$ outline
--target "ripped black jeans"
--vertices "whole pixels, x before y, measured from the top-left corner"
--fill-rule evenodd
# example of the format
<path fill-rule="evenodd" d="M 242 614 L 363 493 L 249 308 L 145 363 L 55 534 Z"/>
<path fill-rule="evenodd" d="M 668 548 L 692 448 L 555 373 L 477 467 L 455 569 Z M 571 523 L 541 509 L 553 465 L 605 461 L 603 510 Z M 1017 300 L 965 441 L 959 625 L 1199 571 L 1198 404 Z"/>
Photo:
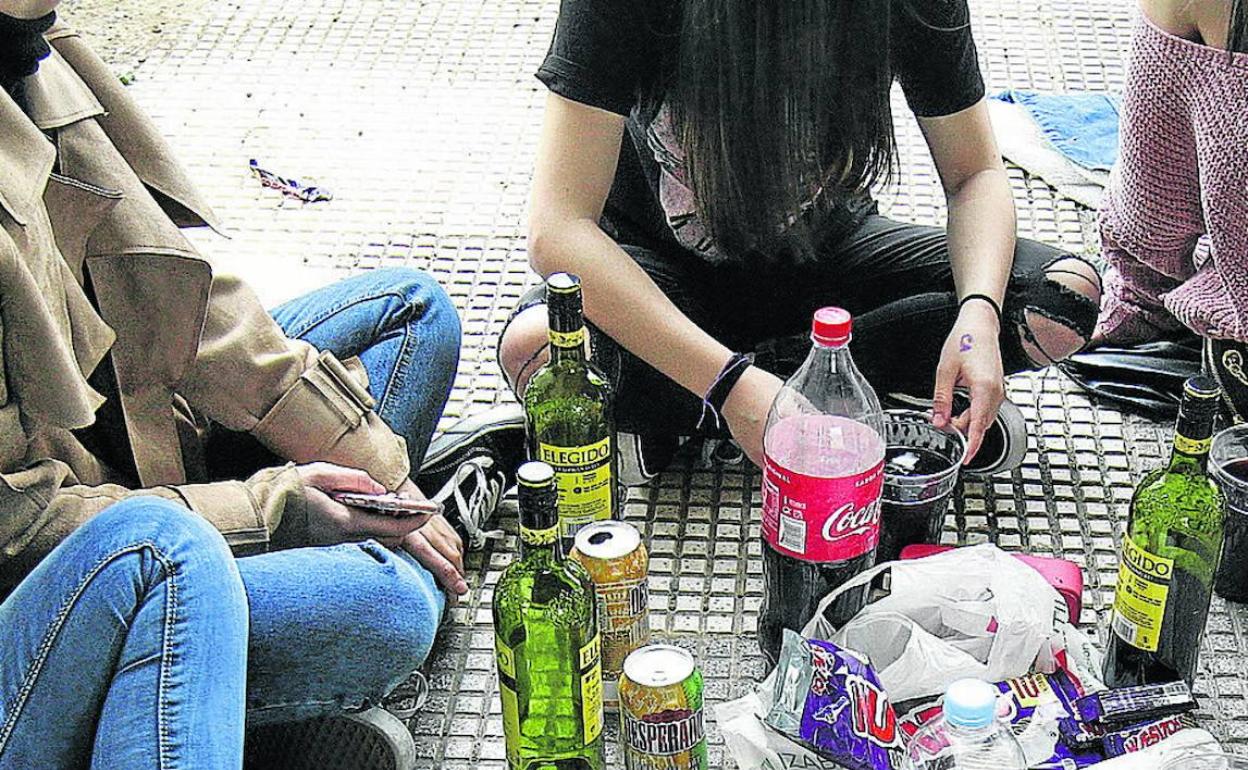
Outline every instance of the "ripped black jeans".
<path fill-rule="evenodd" d="M 807 265 L 778 268 L 712 265 L 678 248 L 663 252 L 626 245 L 622 246 L 666 295 L 693 321 L 732 350 L 757 353 L 756 364 L 784 378 L 796 370 L 810 350 L 809 330 L 813 311 L 829 304 L 848 309 L 855 316 L 851 350 L 858 366 L 879 393 L 901 392 L 930 398 L 941 349 L 959 313 L 944 229 L 901 223 L 873 213 L 845 238 L 820 246 L 820 258 Z M 1045 277 L 1060 260 L 1081 258 L 1047 245 L 1019 238 L 1005 301 L 1000 345 L 1006 374 L 1039 367 L 1028 355 L 1021 340 L 1037 344 L 1026 323 L 1026 310 L 1072 329 L 1086 342 L 1096 322 L 1097 303 Z M 702 412 L 702 401 L 592 327 L 593 358 L 617 386 L 617 424 L 620 430 L 646 435 L 694 435 Z M 516 313 L 543 302 L 541 286 L 524 296 Z"/>

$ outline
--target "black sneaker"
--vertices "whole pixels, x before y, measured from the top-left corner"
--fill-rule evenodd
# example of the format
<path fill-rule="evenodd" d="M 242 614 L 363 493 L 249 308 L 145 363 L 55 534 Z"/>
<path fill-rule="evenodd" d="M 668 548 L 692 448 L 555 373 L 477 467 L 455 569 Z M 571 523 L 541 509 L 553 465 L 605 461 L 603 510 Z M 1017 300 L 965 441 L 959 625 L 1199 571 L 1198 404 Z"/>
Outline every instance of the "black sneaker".
<path fill-rule="evenodd" d="M 416 749 L 414 739 L 403 722 L 383 709 L 375 707 L 358 713 L 260 727 L 249 730 L 246 736 L 244 770 L 412 770 L 416 763 Z"/>
<path fill-rule="evenodd" d="M 1026 454 L 1028 432 L 1026 419 L 1017 405 L 1007 398 L 1002 404 L 995 419 L 986 431 L 979 450 L 973 459 L 963 466 L 963 474 L 970 477 L 985 477 L 1011 471 L 1020 466 Z M 896 406 L 930 412 L 932 405 L 931 399 L 890 392 L 883 398 L 886 408 Z M 956 415 L 962 413 L 969 405 L 969 398 L 965 392 L 957 391 L 954 395 L 952 413 Z"/>
<path fill-rule="evenodd" d="M 469 548 L 481 548 L 489 538 L 501 536 L 501 532 L 485 530 L 507 490 L 514 486 L 516 470 L 525 458 L 525 419 L 521 406 L 510 402 L 462 419 L 434 439 L 426 455 L 426 459 L 414 481 L 431 499 L 444 503 L 448 520 L 457 527 Z"/>
<path fill-rule="evenodd" d="M 618 470 L 620 483 L 628 487 L 644 486 L 652 481 L 655 477 L 669 466 L 678 450 L 689 439 L 685 437 L 665 435 L 658 436 L 629 433 L 617 431 L 615 438 L 618 456 Z"/>

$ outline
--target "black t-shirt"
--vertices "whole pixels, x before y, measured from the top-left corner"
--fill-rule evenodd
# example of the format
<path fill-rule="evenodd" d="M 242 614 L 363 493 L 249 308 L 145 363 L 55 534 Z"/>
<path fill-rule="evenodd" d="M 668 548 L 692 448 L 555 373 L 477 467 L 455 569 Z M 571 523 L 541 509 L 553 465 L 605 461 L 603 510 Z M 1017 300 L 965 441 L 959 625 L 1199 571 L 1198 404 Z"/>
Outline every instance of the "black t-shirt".
<path fill-rule="evenodd" d="M 628 139 L 622 145 L 614 183 L 605 208 L 604 225 L 620 241 L 654 248 L 672 244 L 687 249 L 712 262 L 723 261 L 693 211 L 693 194 L 684 183 L 682 155 L 661 99 L 651 98 L 671 76 L 679 39 L 679 0 L 563 0 L 553 39 L 537 77 L 553 92 L 571 100 L 625 116 Z M 908 7 L 914 0 L 896 0 L 892 17 L 891 66 L 912 111 L 921 118 L 953 114 L 978 102 L 984 94 L 966 0 L 924 0 L 917 12 Z M 866 196 L 839 203 L 821 224 L 821 238 L 846 231 L 857 224 L 873 204 Z"/>

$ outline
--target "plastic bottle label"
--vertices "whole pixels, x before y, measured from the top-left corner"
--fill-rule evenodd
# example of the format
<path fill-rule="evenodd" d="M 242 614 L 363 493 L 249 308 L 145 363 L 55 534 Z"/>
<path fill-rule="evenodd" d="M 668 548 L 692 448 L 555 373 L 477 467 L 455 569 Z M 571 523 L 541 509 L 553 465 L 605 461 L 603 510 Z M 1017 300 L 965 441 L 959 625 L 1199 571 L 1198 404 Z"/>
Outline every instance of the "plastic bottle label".
<path fill-rule="evenodd" d="M 832 478 L 810 476 L 790 471 L 766 456 L 764 464 L 762 522 L 762 532 L 768 544 L 779 553 L 810 562 L 835 562 L 853 559 L 875 548 L 879 540 L 880 502 L 883 480 L 883 460 L 867 471 L 851 476 Z"/>
<path fill-rule="evenodd" d="M 603 689 L 601 659 L 601 637 L 597 635 L 579 651 L 579 667 L 581 678 L 581 692 L 582 714 L 584 729 L 584 740 L 587 744 L 597 739 L 603 728 Z"/>
<path fill-rule="evenodd" d="M 573 537 L 578 530 L 586 524 L 612 517 L 612 507 L 611 438 L 607 437 L 592 445 L 576 447 L 563 447 L 539 443 L 538 459 L 551 465 L 555 472 L 558 500 L 560 535 L 565 538 Z"/>
<path fill-rule="evenodd" d="M 1139 546 L 1128 535 L 1123 542 L 1123 553 L 1118 576 L 1113 611 L 1113 629 L 1116 635 L 1126 643 L 1143 651 L 1154 652 L 1158 650 L 1161 630 L 1174 569 L 1174 561 L 1152 554 Z"/>
<path fill-rule="evenodd" d="M 502 709 L 506 754 L 510 767 L 519 767 L 520 730 L 518 697 L 516 691 L 515 668 L 515 652 L 496 634 L 496 656 L 499 673 L 499 690 Z"/>

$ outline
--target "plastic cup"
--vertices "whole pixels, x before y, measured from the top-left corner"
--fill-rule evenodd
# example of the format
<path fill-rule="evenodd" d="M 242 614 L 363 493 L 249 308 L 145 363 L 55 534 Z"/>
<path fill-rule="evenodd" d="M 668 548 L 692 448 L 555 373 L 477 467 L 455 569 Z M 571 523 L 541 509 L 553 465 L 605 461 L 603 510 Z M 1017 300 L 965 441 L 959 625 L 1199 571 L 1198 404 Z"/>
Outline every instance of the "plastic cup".
<path fill-rule="evenodd" d="M 935 428 L 926 413 L 909 410 L 885 410 L 884 435 L 887 452 L 882 496 L 880 541 L 877 553 L 877 562 L 897 560 L 902 549 L 910 544 L 938 544 L 951 493 L 955 487 L 966 452 L 966 440 L 956 430 Z"/>
<path fill-rule="evenodd" d="M 1248 758 L 1240 757 L 1224 753 L 1207 745 L 1192 746 L 1190 750 L 1177 753 L 1170 757 L 1163 766 L 1161 770 L 1248 770 Z"/>
<path fill-rule="evenodd" d="M 1220 566 L 1215 584 L 1215 591 L 1225 599 L 1238 602 L 1248 602 L 1248 424 L 1225 429 L 1214 437 L 1211 445 L 1209 464 L 1211 474 L 1222 491 L 1225 502 L 1225 537 Z"/>

